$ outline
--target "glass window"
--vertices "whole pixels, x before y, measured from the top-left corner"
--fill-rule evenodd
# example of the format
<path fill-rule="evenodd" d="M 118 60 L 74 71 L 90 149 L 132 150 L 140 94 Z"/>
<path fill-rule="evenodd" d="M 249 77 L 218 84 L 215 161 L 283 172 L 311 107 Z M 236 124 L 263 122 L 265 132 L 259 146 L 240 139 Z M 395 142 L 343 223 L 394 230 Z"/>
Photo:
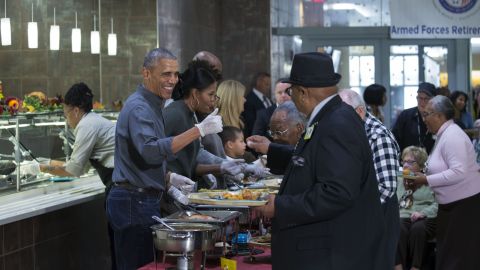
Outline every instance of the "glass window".
<path fill-rule="evenodd" d="M 468 103 L 473 107 L 473 111 L 474 119 L 480 119 L 480 38 L 472 38 L 471 41 L 472 63 L 471 82 L 473 88 L 471 98 L 472 96 L 472 101 Z"/>
<path fill-rule="evenodd" d="M 390 47 L 390 87 L 391 111 L 391 123 L 394 123 L 399 113 L 405 109 L 416 106 L 416 92 L 418 87 L 419 77 L 419 70 L 418 47 L 417 45 L 394 45 Z"/>
<path fill-rule="evenodd" d="M 425 69 L 424 68 L 424 73 L 425 81 L 432 83 L 437 86 L 447 86 L 448 84 L 447 62 L 448 48 L 444 46 L 433 46 L 431 47 L 424 47 L 424 52 L 423 56 Z"/>
<path fill-rule="evenodd" d="M 271 3 L 271 23 L 272 27 L 331 27 L 340 26 L 344 27 L 348 26 L 353 27 L 378 26 L 390 26 L 390 21 L 389 0 L 290 0 L 273 0 Z"/>
<path fill-rule="evenodd" d="M 375 78 L 375 69 L 374 46 L 341 46 L 337 47 L 333 46 L 325 46 L 321 47 L 317 47 L 317 51 L 321 52 L 325 52 L 332 55 L 333 64 L 336 72 L 342 75 L 342 78 L 339 84 L 339 88 L 349 88 L 358 90 L 359 93 L 362 93 L 363 89 L 374 82 Z"/>

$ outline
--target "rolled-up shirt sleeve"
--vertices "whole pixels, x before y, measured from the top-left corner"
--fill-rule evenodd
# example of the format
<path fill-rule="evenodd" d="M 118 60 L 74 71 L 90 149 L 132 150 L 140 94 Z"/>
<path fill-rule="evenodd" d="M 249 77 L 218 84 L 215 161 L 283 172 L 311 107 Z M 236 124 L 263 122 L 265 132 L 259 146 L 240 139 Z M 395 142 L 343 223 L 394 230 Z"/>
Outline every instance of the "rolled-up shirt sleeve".
<path fill-rule="evenodd" d="M 160 130 L 155 130 L 155 125 L 153 120 L 147 118 L 148 113 L 141 107 L 135 107 L 129 116 L 129 132 L 131 136 L 132 143 L 138 152 L 148 164 L 160 164 L 168 158 L 170 157 L 174 157 L 174 153 L 172 151 L 172 145 L 173 137 L 158 137 L 164 134 L 164 129 Z"/>
<path fill-rule="evenodd" d="M 75 135 L 75 141 L 70 159 L 65 165 L 65 170 L 69 173 L 77 177 L 81 176 L 85 171 L 89 163 L 89 159 L 96 142 L 97 136 L 97 130 L 93 129 L 84 128 L 78 129 Z"/>

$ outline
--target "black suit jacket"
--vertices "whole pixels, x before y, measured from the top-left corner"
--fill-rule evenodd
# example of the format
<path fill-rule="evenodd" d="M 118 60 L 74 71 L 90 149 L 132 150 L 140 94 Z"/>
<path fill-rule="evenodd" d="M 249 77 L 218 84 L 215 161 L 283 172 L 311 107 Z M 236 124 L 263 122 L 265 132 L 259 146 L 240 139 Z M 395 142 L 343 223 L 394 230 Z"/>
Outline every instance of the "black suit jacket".
<path fill-rule="evenodd" d="M 259 135 L 267 137 L 267 138 L 271 139 L 271 138 L 267 132 L 269 128 L 270 120 L 273 113 L 277 107 L 277 106 L 278 105 L 274 104 L 266 109 L 262 109 L 258 111 L 257 112 L 256 120 L 255 120 L 252 132 L 252 135 Z"/>
<path fill-rule="evenodd" d="M 427 128 L 420 115 L 417 107 L 413 107 L 402 111 L 398 117 L 392 130 L 396 140 L 400 147 L 400 153 L 402 153 L 405 148 L 412 145 L 426 148 L 427 153 L 430 153 L 432 149 L 435 142 L 430 132 L 428 132 Z"/>
<path fill-rule="evenodd" d="M 267 162 L 266 166 L 269 168 L 271 173 L 279 175 L 283 175 L 290 161 L 294 148 L 294 146 L 290 145 L 274 143 L 272 142 L 269 146 L 267 154 Z"/>
<path fill-rule="evenodd" d="M 244 110 L 242 114 L 243 118 L 245 122 L 245 126 L 244 133 L 245 137 L 248 137 L 252 135 L 253 126 L 257 116 L 257 111 L 265 108 L 263 101 L 259 99 L 257 95 L 252 90 L 246 97 L 246 101 L 244 105 Z"/>
<path fill-rule="evenodd" d="M 385 262 L 384 217 L 381 207 L 371 151 L 366 136 L 363 123 L 351 107 L 342 102 L 337 95 L 325 105 L 315 117 L 312 123 L 315 127 L 311 138 L 307 140 L 302 137 L 293 153 L 278 194 L 275 200 L 275 216 L 272 222 L 272 261 L 273 269 L 351 269 L 380 270 L 388 269 Z"/>

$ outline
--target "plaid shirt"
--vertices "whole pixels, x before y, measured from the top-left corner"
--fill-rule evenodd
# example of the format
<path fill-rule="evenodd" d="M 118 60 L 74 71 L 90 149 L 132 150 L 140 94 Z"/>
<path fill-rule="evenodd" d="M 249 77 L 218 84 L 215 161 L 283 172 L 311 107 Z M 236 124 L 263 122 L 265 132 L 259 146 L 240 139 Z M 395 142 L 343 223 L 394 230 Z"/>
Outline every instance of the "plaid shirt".
<path fill-rule="evenodd" d="M 369 142 L 373 155 L 375 171 L 377 175 L 377 179 L 379 183 L 380 199 L 383 204 L 386 198 L 392 197 L 396 194 L 397 184 L 397 173 L 399 169 L 399 159 L 400 149 L 392 133 L 376 118 L 367 112 L 365 120 L 365 128 Z"/>

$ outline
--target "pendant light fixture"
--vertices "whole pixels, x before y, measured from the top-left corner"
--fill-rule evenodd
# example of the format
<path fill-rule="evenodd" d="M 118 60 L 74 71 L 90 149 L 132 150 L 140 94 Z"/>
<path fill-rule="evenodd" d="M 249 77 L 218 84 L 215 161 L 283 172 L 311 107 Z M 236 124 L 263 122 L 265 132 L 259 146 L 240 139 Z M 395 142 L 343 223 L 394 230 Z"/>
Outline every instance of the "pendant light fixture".
<path fill-rule="evenodd" d="M 50 26 L 50 50 L 59 50 L 60 36 L 60 30 L 59 25 L 56 25 L 56 10 L 54 6 L 54 21 L 53 25 Z"/>
<path fill-rule="evenodd" d="M 99 31 L 96 30 L 96 15 L 94 15 L 94 27 L 93 32 L 92 30 L 90 34 L 91 52 L 93 54 L 99 54 L 100 52 L 100 35 Z"/>
<path fill-rule="evenodd" d="M 1 18 L 0 20 L 0 24 L 1 42 L 2 46 L 7 46 L 11 45 L 11 29 L 10 18 L 7 18 L 6 11 L 7 3 L 6 5 L 6 0 L 3 2 L 5 3 L 4 18 Z"/>
<path fill-rule="evenodd" d="M 34 5 L 32 0 L 32 6 L 31 4 L 32 9 L 31 14 L 32 21 L 30 22 L 28 22 L 28 48 L 33 49 L 39 48 L 38 47 L 38 27 L 37 22 L 34 22 L 33 19 L 33 7 Z"/>
<path fill-rule="evenodd" d="M 77 12 L 75 12 L 75 28 L 72 29 L 72 52 L 75 53 L 80 53 L 81 51 L 81 29 L 77 27 Z"/>
<path fill-rule="evenodd" d="M 113 18 L 111 18 L 111 32 L 112 33 L 108 34 L 108 55 L 110 55 L 112 56 L 117 54 L 117 37 L 115 33 L 113 33 Z"/>

